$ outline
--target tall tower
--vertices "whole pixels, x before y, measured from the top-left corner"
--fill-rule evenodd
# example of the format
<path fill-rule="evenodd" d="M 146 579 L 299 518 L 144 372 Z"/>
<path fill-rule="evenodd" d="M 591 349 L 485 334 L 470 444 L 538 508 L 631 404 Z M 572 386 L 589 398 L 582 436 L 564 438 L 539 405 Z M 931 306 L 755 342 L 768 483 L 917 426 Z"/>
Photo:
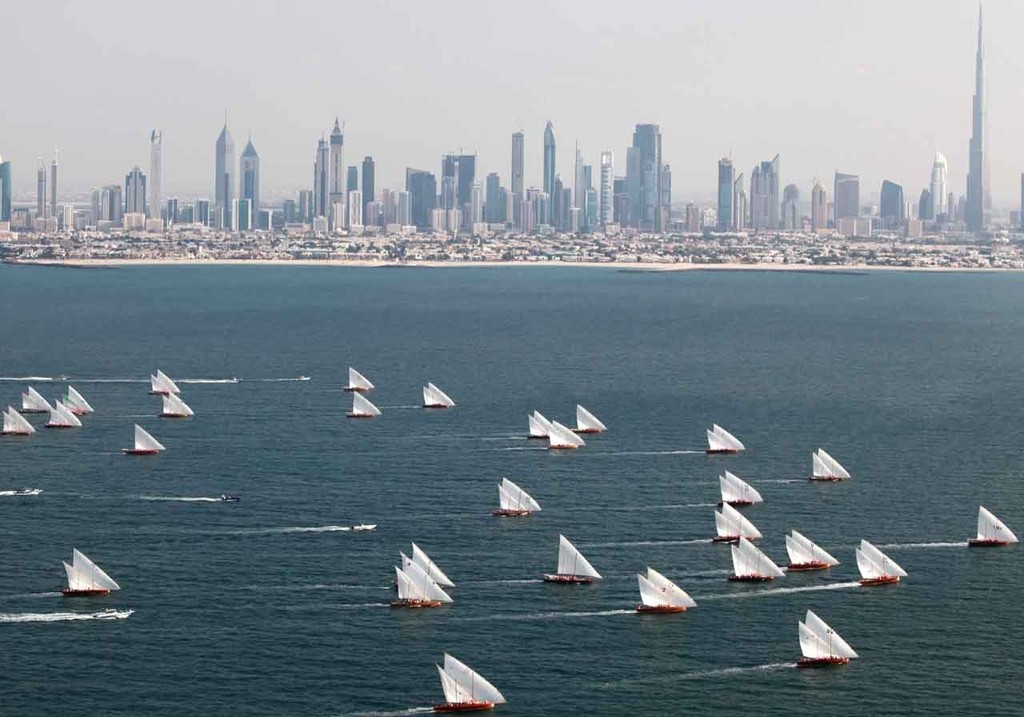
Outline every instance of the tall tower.
<path fill-rule="evenodd" d="M 599 221 L 602 227 L 613 223 L 614 198 L 613 192 L 614 178 L 613 155 L 612 151 L 602 151 L 600 155 L 599 200 Z"/>
<path fill-rule="evenodd" d="M 58 151 L 55 147 L 54 152 L 54 157 L 51 164 L 50 183 L 49 217 L 57 218 L 57 194 L 58 160 Z"/>
<path fill-rule="evenodd" d="M 161 130 L 153 129 L 150 139 L 151 147 L 151 160 L 149 180 L 150 186 L 149 190 L 150 198 L 149 202 L 151 219 L 161 219 L 163 210 L 163 176 L 162 147 L 162 134 Z"/>
<path fill-rule="evenodd" d="M 11 218 L 12 192 L 11 181 L 12 183 L 11 165 L 10 161 L 6 161 L 0 156 L 0 222 L 9 222 Z"/>
<path fill-rule="evenodd" d="M 322 137 L 318 142 L 314 164 L 314 184 L 313 207 L 313 217 L 327 217 L 330 199 L 329 186 L 329 176 L 330 150 L 328 141 Z"/>
<path fill-rule="evenodd" d="M 125 184 L 124 200 L 125 204 L 124 209 L 125 213 L 145 213 L 147 204 L 146 190 L 147 181 L 146 177 L 142 172 L 140 166 L 136 166 L 126 175 Z"/>
<path fill-rule="evenodd" d="M 362 196 L 364 205 L 375 200 L 376 193 L 375 180 L 375 162 L 372 156 L 365 156 L 362 162 Z"/>
<path fill-rule="evenodd" d="M 630 213 L 634 225 L 642 231 L 662 232 L 662 208 L 663 196 L 661 185 L 663 168 L 662 161 L 662 140 L 659 126 L 654 124 L 639 124 L 635 126 L 632 146 L 627 153 L 627 183 L 629 187 L 631 207 Z"/>
<path fill-rule="evenodd" d="M 948 184 L 948 167 L 946 158 L 942 153 L 936 152 L 930 179 L 930 190 L 933 198 L 935 219 L 944 216 L 948 219 L 950 209 L 947 204 Z"/>
<path fill-rule="evenodd" d="M 343 159 L 344 133 L 337 116 L 329 138 L 329 206 L 333 212 L 334 204 L 345 202 L 344 195 L 346 191 L 346 183 L 347 179 L 346 170 Z"/>
<path fill-rule="evenodd" d="M 543 191 L 551 196 L 554 191 L 556 172 L 556 142 L 552 123 L 548 120 L 544 133 L 543 148 L 544 146 L 543 159 Z"/>
<path fill-rule="evenodd" d="M 258 217 L 260 208 L 260 159 L 250 137 L 242 153 L 240 163 L 240 198 L 249 201 L 249 207 L 253 217 Z"/>
<path fill-rule="evenodd" d="M 969 145 L 969 169 L 967 181 L 966 223 L 968 231 L 982 231 L 986 228 L 990 201 L 987 160 L 986 155 L 986 108 L 984 91 L 985 87 L 983 39 L 983 24 L 982 11 L 979 5 L 978 33 L 976 59 L 975 90 L 973 98 L 972 133 Z"/>
<path fill-rule="evenodd" d="M 48 210 L 46 186 L 47 184 L 47 175 L 45 166 L 42 157 L 38 157 L 37 180 L 37 210 L 36 214 L 37 218 L 46 218 Z"/>
<path fill-rule="evenodd" d="M 735 181 L 735 171 L 730 158 L 722 158 L 718 163 L 718 190 L 717 213 L 717 231 L 726 231 L 735 229 L 733 211 L 733 185 Z"/>
<path fill-rule="evenodd" d="M 525 138 L 523 132 L 519 131 L 512 135 L 511 178 L 511 190 L 514 196 L 521 200 L 523 199 L 524 191 Z"/>
<path fill-rule="evenodd" d="M 225 119 L 225 124 L 216 142 L 215 163 L 215 209 L 221 220 L 221 228 L 231 229 L 231 219 L 233 203 L 235 196 L 235 164 L 234 143 Z"/>

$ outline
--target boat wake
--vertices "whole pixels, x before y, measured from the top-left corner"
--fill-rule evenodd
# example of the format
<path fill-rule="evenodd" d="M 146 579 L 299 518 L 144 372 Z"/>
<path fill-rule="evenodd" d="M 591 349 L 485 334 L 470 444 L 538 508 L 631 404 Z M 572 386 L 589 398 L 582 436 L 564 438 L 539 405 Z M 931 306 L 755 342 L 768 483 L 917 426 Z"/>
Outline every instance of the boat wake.
<path fill-rule="evenodd" d="M 710 539 L 693 539 L 689 540 L 669 541 L 633 541 L 617 542 L 597 543 L 581 544 L 580 548 L 630 547 L 639 546 L 661 546 L 684 545 L 709 544 L 713 541 Z"/>
<path fill-rule="evenodd" d="M 220 497 L 176 497 L 154 496 L 138 496 L 142 500 L 151 501 L 176 502 L 216 503 L 223 502 Z"/>
<path fill-rule="evenodd" d="M 248 379 L 244 379 L 247 382 L 303 382 L 311 380 L 309 376 L 298 376 L 300 377 L 288 378 L 270 378 Z M 239 379 L 240 382 L 243 379 Z"/>
<path fill-rule="evenodd" d="M 35 598 L 47 598 L 58 597 L 62 594 L 58 592 L 41 592 L 39 593 L 30 593 L 7 595 L 0 596 L 0 600 L 11 600 Z"/>
<path fill-rule="evenodd" d="M 782 484 L 801 483 L 805 483 L 809 481 L 806 479 L 765 479 L 761 480 L 751 481 L 757 484 Z"/>
<path fill-rule="evenodd" d="M 52 377 L 32 376 L 28 376 L 24 377 L 0 377 L 0 381 L 19 382 L 50 382 L 58 380 Z"/>
<path fill-rule="evenodd" d="M 82 613 L 66 612 L 44 613 L 0 614 L 0 623 L 41 622 L 51 622 L 93 620 L 116 620 L 128 618 L 135 611 L 130 609 L 120 610 L 111 609 L 92 613 Z"/>
<path fill-rule="evenodd" d="M 600 689 L 608 689 L 640 683 L 667 683 L 679 681 L 710 679 L 744 675 L 746 674 L 767 672 L 791 668 L 795 668 L 797 664 L 790 662 L 784 663 L 770 663 L 753 666 L 723 668 L 657 676 L 632 678 L 603 683 L 596 686 Z"/>
<path fill-rule="evenodd" d="M 671 504 L 647 506 L 639 506 L 611 507 L 601 508 L 601 512 L 619 511 L 632 512 L 654 510 L 664 510 L 687 509 L 713 507 L 717 507 L 717 503 L 693 503 L 691 504 Z M 579 509 L 589 512 L 593 512 L 594 507 L 589 507 L 585 509 Z"/>
<path fill-rule="evenodd" d="M 15 490 L 6 490 L 0 491 L 0 497 L 11 497 L 15 496 L 28 497 L 39 495 L 42 491 L 38 489 L 31 489 L 30 491 L 26 492 Z"/>
<path fill-rule="evenodd" d="M 298 526 L 278 528 L 254 529 L 250 531 L 238 531 L 238 534 L 280 534 L 303 533 L 319 533 L 342 532 L 348 532 L 352 531 L 352 526 L 329 525 L 323 526 Z"/>
<path fill-rule="evenodd" d="M 894 543 L 881 545 L 878 547 L 889 549 L 906 549 L 929 548 L 953 548 L 968 547 L 966 540 L 961 542 L 933 542 L 911 543 Z"/>
<path fill-rule="evenodd" d="M 860 587 L 860 583 L 856 581 L 835 583 L 787 588 L 776 588 L 752 591 L 700 596 L 694 598 L 699 601 L 726 599 L 739 599 L 773 595 L 791 594 L 804 592 L 836 590 Z"/>
<path fill-rule="evenodd" d="M 343 609 L 341 610 L 352 609 L 375 608 L 386 607 L 390 607 L 390 603 L 384 602 L 379 603 L 346 604 L 332 606 L 338 609 Z"/>
<path fill-rule="evenodd" d="M 505 615 L 502 614 L 461 618 L 456 618 L 466 621 L 485 621 L 498 620 L 521 621 L 544 620 L 571 618 L 600 617 L 635 614 L 635 609 L 618 609 L 614 610 L 580 612 L 555 612 Z"/>
<path fill-rule="evenodd" d="M 235 377 L 227 379 L 203 379 L 199 378 L 193 379 L 175 379 L 176 383 L 191 384 L 237 384 L 241 380 Z"/>
<path fill-rule="evenodd" d="M 433 707 L 415 707 L 397 711 L 371 711 L 347 713 L 338 717 L 401 717 L 407 715 L 433 713 Z"/>
<path fill-rule="evenodd" d="M 672 455 L 695 455 L 697 454 L 704 455 L 706 450 L 662 450 L 660 451 L 626 451 L 604 452 L 595 452 L 586 454 L 592 456 L 649 456 Z"/>

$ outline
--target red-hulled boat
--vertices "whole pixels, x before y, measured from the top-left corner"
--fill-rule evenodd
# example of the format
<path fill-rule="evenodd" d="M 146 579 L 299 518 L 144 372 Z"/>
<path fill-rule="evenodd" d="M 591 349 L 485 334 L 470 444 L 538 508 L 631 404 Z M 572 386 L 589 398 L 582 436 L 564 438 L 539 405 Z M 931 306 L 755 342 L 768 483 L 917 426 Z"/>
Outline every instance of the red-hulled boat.
<path fill-rule="evenodd" d="M 849 663 L 849 658 L 837 657 L 825 657 L 821 658 L 801 658 L 795 665 L 800 668 L 824 667 L 844 665 Z"/>
<path fill-rule="evenodd" d="M 793 572 L 815 571 L 822 570 L 826 570 L 831 567 L 828 563 L 820 562 L 807 562 L 805 563 L 790 563 L 787 568 L 788 571 Z"/>
<path fill-rule="evenodd" d="M 495 706 L 495 702 L 479 701 L 466 701 L 468 702 L 450 703 L 446 703 L 435 705 L 433 711 L 437 713 L 470 712 L 492 710 Z"/>
<path fill-rule="evenodd" d="M 531 515 L 531 510 L 521 509 L 499 509 L 492 510 L 492 516 L 503 517 L 522 517 Z"/>
<path fill-rule="evenodd" d="M 394 608 L 412 608 L 416 609 L 421 608 L 430 608 L 439 607 L 443 604 L 440 600 L 414 599 L 407 598 L 391 601 L 390 606 Z"/>
<path fill-rule="evenodd" d="M 900 582 L 900 577 L 893 575 L 884 575 L 879 577 L 860 579 L 860 585 L 868 587 L 873 586 L 877 586 L 895 584 Z"/>
<path fill-rule="evenodd" d="M 660 605 L 650 606 L 641 603 L 636 606 L 636 612 L 641 613 L 663 614 L 678 613 L 686 612 L 687 608 L 683 606 L 671 605 Z"/>
<path fill-rule="evenodd" d="M 593 582 L 593 579 L 589 577 L 576 575 L 558 574 L 544 574 L 542 579 L 546 582 L 569 584 L 589 584 Z"/>

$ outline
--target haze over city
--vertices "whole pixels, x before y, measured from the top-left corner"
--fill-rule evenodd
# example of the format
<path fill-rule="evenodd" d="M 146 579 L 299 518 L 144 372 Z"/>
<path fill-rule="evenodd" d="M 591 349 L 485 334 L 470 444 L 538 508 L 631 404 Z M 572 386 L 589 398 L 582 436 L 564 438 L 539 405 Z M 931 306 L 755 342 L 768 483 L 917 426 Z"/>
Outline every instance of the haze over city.
<path fill-rule="evenodd" d="M 510 135 L 525 132 L 525 183 L 541 187 L 543 130 L 549 119 L 558 135 L 558 167 L 571 176 L 577 140 L 588 162 L 597 165 L 600 151 L 612 150 L 618 175 L 625 166 L 625 151 L 636 123 L 660 124 L 664 162 L 672 167 L 673 202 L 714 197 L 717 159 L 730 154 L 740 172 L 780 153 L 782 183 L 797 183 L 807 197 L 815 176 L 829 185 L 834 171 L 860 174 L 864 199 L 877 194 L 882 179 L 900 182 L 912 199 L 926 186 L 936 150 L 948 157 L 950 191 L 965 194 L 978 4 L 972 1 L 860 2 L 844 6 L 799 0 L 780 6 L 747 0 L 693 6 L 654 2 L 523 2 L 498 14 L 487 4 L 442 1 L 426 6 L 408 3 L 244 3 L 231 0 L 214 4 L 182 2 L 22 5 L 6 19 L 5 52 L 15 63 L 7 112 L 0 115 L 0 155 L 12 162 L 15 198 L 34 196 L 36 158 L 60 149 L 62 192 L 79 192 L 122 179 L 132 166 L 148 164 L 150 131 L 158 127 L 164 135 L 165 195 L 209 197 L 213 190 L 213 146 L 226 112 L 240 152 L 250 132 L 261 156 L 264 196 L 288 196 L 311 186 L 316 143 L 339 116 L 345 124 L 345 163 L 374 155 L 378 186 L 402 187 L 407 166 L 438 172 L 441 154 L 461 151 L 478 154 L 478 177 L 495 171 L 508 181 Z M 1024 21 L 1024 4 L 988 1 L 985 26 L 989 159 L 993 205 L 1017 208 L 1024 139 L 1015 129 L 1024 106 L 1016 81 L 1024 70 L 1015 34 Z"/>

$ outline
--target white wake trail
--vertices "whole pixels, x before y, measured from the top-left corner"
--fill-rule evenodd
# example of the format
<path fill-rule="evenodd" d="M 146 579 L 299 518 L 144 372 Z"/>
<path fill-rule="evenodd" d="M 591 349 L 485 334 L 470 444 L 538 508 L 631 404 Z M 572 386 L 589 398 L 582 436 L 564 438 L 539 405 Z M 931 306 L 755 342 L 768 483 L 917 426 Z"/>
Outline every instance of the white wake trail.
<path fill-rule="evenodd" d="M 179 497 L 157 496 L 139 496 L 141 500 L 151 501 L 174 502 L 216 503 L 223 502 L 219 497 Z"/>
<path fill-rule="evenodd" d="M 856 581 L 836 583 L 788 588 L 777 588 L 758 590 L 754 591 L 698 596 L 693 599 L 700 601 L 727 599 L 741 599 L 774 595 L 791 594 L 805 592 L 837 590 L 860 587 L 860 583 Z"/>
<path fill-rule="evenodd" d="M 888 549 L 906 549 L 929 548 L 953 548 L 968 547 L 966 540 L 961 542 L 932 542 L 910 543 L 893 543 L 880 545 L 877 547 Z"/>
<path fill-rule="evenodd" d="M 45 622 L 77 621 L 86 620 L 116 620 L 125 619 L 132 615 L 134 610 L 126 609 L 124 610 L 109 610 L 91 613 L 80 613 L 66 612 L 44 613 L 0 614 L 0 623 Z"/>

